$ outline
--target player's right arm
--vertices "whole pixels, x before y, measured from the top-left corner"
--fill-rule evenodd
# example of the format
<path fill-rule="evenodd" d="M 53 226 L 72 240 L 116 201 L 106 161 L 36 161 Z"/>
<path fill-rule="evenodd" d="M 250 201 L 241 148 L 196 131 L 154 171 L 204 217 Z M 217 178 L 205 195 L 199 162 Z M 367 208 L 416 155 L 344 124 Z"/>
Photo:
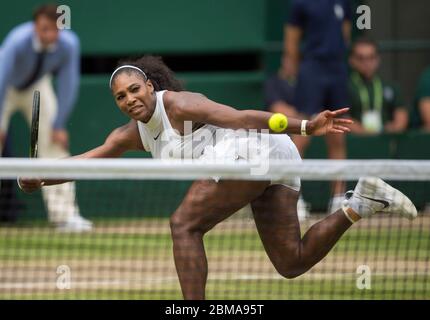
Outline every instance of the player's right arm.
<path fill-rule="evenodd" d="M 119 157 L 127 151 L 136 150 L 145 151 L 140 138 L 136 121 L 132 119 L 129 123 L 112 131 L 102 145 L 84 153 L 79 155 L 73 156 L 72 159 L 81 159 L 104 158 L 114 158 Z M 23 191 L 28 193 L 33 192 L 39 189 L 43 186 L 59 184 L 71 181 L 72 180 L 58 180 L 46 179 L 24 178 L 19 178 L 18 182 L 20 187 Z"/>

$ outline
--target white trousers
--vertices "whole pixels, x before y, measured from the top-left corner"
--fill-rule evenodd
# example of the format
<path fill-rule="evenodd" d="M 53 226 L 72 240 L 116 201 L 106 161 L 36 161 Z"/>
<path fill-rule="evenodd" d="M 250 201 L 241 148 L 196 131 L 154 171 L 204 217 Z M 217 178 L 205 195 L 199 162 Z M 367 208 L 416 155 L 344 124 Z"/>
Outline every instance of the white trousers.
<path fill-rule="evenodd" d="M 32 114 L 33 91 L 40 90 L 39 140 L 38 138 L 38 155 L 42 158 L 62 158 L 70 156 L 69 152 L 59 145 L 52 142 L 53 125 L 57 112 L 58 105 L 56 96 L 53 88 L 51 76 L 46 75 L 26 90 L 20 91 L 13 88 L 8 88 L 5 97 L 0 125 L 0 130 L 5 133 L 7 132 L 11 117 L 17 111 L 21 112 L 30 126 Z M 75 196 L 75 183 L 66 183 L 59 185 L 42 187 L 42 194 L 48 213 L 49 222 L 58 223 L 64 222 L 75 215 L 80 215 Z M 0 142 L 0 154 L 3 147 Z"/>

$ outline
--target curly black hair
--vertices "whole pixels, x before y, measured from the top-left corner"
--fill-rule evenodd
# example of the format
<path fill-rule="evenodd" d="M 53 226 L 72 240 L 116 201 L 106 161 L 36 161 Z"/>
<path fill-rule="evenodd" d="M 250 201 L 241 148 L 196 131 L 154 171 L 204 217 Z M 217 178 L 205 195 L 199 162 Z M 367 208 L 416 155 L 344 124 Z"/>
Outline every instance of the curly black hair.
<path fill-rule="evenodd" d="M 176 78 L 173 71 L 165 64 L 160 56 L 146 55 L 137 59 L 133 59 L 119 60 L 118 67 L 126 65 L 131 65 L 137 67 L 143 71 L 144 71 L 148 78 L 152 83 L 156 91 L 164 90 L 177 91 L 182 91 L 183 87 L 182 83 Z M 112 82 L 113 83 L 118 75 L 122 73 L 134 73 L 139 76 L 143 79 L 143 75 L 136 70 L 130 69 L 125 68 L 118 71 L 113 77 Z"/>

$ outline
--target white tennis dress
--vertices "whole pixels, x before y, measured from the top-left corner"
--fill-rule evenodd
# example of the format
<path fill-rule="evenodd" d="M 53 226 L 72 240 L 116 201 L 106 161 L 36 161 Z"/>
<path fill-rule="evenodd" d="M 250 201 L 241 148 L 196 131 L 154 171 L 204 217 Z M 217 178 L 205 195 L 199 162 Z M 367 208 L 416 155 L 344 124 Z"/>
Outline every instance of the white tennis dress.
<path fill-rule="evenodd" d="M 151 152 L 153 158 L 162 159 L 196 159 L 203 161 L 220 163 L 242 159 L 250 161 L 263 162 L 274 159 L 279 160 L 291 160 L 302 161 L 298 150 L 287 134 L 267 134 L 244 130 L 225 129 L 210 124 L 206 124 L 192 132 L 192 123 L 187 121 L 184 125 L 184 136 L 180 135 L 171 125 L 164 107 L 163 96 L 166 91 L 157 91 L 156 96 L 157 100 L 154 113 L 148 123 L 137 122 L 140 135 L 145 150 Z M 282 184 L 297 191 L 301 190 L 299 177 L 291 177 L 291 179 L 284 179 L 277 181 L 272 181 L 272 184 Z M 219 179 L 214 176 L 215 181 Z"/>

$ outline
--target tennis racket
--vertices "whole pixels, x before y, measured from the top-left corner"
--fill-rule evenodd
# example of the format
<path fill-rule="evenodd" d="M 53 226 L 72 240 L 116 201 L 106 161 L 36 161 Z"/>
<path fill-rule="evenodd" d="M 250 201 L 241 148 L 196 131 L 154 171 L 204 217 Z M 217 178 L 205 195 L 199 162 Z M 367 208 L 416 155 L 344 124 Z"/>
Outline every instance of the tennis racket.
<path fill-rule="evenodd" d="M 30 155 L 29 153 L 30 158 L 37 158 L 38 150 L 38 142 L 39 122 L 40 100 L 40 92 L 36 90 L 34 93 L 33 97 L 32 116 L 30 138 Z"/>

